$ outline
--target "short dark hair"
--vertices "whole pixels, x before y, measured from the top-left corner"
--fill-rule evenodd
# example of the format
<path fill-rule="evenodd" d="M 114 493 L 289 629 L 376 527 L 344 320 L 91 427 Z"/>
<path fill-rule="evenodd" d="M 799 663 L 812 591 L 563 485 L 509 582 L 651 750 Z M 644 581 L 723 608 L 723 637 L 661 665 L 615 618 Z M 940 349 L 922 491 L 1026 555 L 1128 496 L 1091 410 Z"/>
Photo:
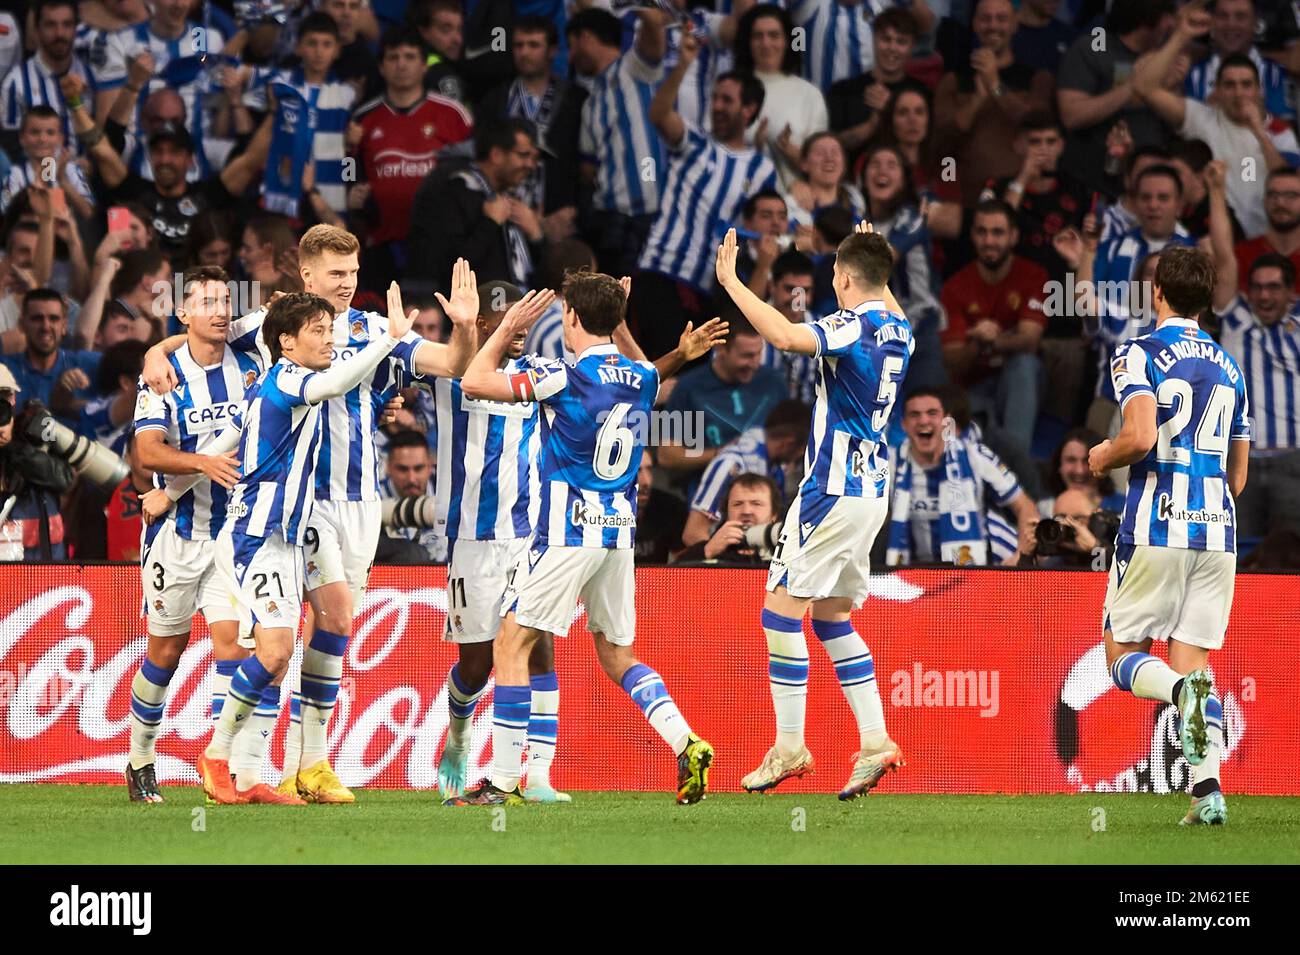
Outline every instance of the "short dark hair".
<path fill-rule="evenodd" d="M 762 200 L 769 200 L 774 199 L 780 201 L 783 206 L 787 205 L 783 196 L 773 188 L 765 188 L 754 193 L 746 198 L 742 206 L 742 217 L 748 219 L 756 212 L 758 202 Z"/>
<path fill-rule="evenodd" d="M 758 115 L 762 110 L 765 98 L 765 86 L 754 74 L 737 70 L 730 70 L 717 76 L 714 82 L 715 87 L 725 81 L 733 81 L 739 84 L 741 88 L 741 106 L 754 106 L 754 115 L 751 119 L 750 123 L 757 119 Z"/>
<path fill-rule="evenodd" d="M 595 37 L 602 45 L 617 48 L 622 44 L 622 22 L 610 12 L 601 9 L 589 8 L 579 12 L 567 21 L 565 28 L 566 37 L 574 37 L 581 33 L 588 33 Z"/>
<path fill-rule="evenodd" d="M 1107 32 L 1113 35 L 1121 36 L 1143 28 L 1155 28 L 1167 16 L 1174 15 L 1174 0 L 1126 0 L 1126 2 L 1114 4 L 1106 18 L 1105 25 Z"/>
<path fill-rule="evenodd" d="M 1182 180 L 1176 169 L 1166 163 L 1146 167 L 1137 177 L 1134 183 L 1135 190 L 1139 189 L 1143 180 L 1152 176 L 1164 176 L 1169 178 L 1174 182 L 1177 193 L 1181 196 L 1183 192 Z"/>
<path fill-rule="evenodd" d="M 909 392 L 903 399 L 903 409 L 906 410 L 907 404 L 916 399 L 921 398 L 932 398 L 939 401 L 942 410 L 947 414 L 947 397 L 943 389 L 937 387 L 927 386 L 921 386 Z"/>
<path fill-rule="evenodd" d="M 1246 53 L 1232 53 L 1222 58 L 1216 73 L 1216 81 L 1220 80 L 1226 70 L 1233 68 L 1244 68 L 1249 69 L 1258 83 L 1260 79 L 1258 67 Z"/>
<path fill-rule="evenodd" d="M 157 273 L 168 261 L 164 253 L 155 247 L 140 249 L 132 249 L 119 255 L 122 265 L 111 281 L 109 293 L 111 298 L 118 298 L 135 288 L 146 276 Z"/>
<path fill-rule="evenodd" d="M 1248 277 L 1253 278 L 1257 271 L 1264 268 L 1276 268 L 1282 271 L 1285 282 L 1289 287 L 1294 288 L 1296 281 L 1296 270 L 1294 265 L 1288 257 L 1275 252 L 1269 252 L 1261 255 L 1251 264 Z"/>
<path fill-rule="evenodd" d="M 290 292 L 269 305 L 262 329 L 263 340 L 269 351 L 272 362 L 278 362 L 282 356 L 281 335 L 295 336 L 314 319 L 322 315 L 333 318 L 334 310 L 328 301 L 316 294 L 304 292 Z"/>
<path fill-rule="evenodd" d="M 1165 160 L 1170 158 L 1168 150 L 1162 145 L 1150 144 L 1135 148 L 1125 160 L 1123 169 L 1124 177 L 1127 178 L 1133 174 L 1139 160 L 1150 157 Z"/>
<path fill-rule="evenodd" d="M 727 488 L 725 503 L 729 505 L 730 494 L 734 488 L 765 488 L 769 492 L 771 505 L 774 515 L 779 515 L 782 508 L 782 495 L 774 480 L 770 477 L 764 474 L 745 472 L 734 476 Z M 726 516 L 724 507 L 724 518 Z"/>
<path fill-rule="evenodd" d="M 761 333 L 755 328 L 738 308 L 736 311 L 725 316 L 728 327 L 728 336 L 724 346 L 728 348 L 735 343 L 738 337 L 747 336 L 756 336 L 761 337 Z"/>
<path fill-rule="evenodd" d="M 1063 134 L 1064 130 L 1062 123 L 1053 113 L 1047 110 L 1032 110 L 1025 114 L 1018 127 L 1021 133 L 1039 132 L 1047 130 L 1054 130 Z"/>
<path fill-rule="evenodd" d="M 479 285 L 478 290 L 479 304 L 479 317 L 485 317 L 499 310 L 493 306 L 500 301 L 508 307 L 523 298 L 524 293 L 516 284 L 503 280 L 490 280 Z"/>
<path fill-rule="evenodd" d="M 340 32 L 337 22 L 329 15 L 320 11 L 314 11 L 303 18 L 298 28 L 298 39 L 300 40 L 310 33 L 322 33 L 330 35 L 336 39 L 340 39 Z"/>
<path fill-rule="evenodd" d="M 426 452 L 430 451 L 427 436 L 411 429 L 402 429 L 388 437 L 387 450 L 389 454 L 401 448 L 414 447 L 423 448 Z"/>
<path fill-rule="evenodd" d="M 599 336 L 610 336 L 626 316 L 627 299 L 619 282 L 607 274 L 584 271 L 570 271 L 565 277 L 563 285 L 563 295 L 566 307 L 574 310 L 583 329 L 589 334 Z"/>
<path fill-rule="evenodd" d="M 61 121 L 61 117 L 55 109 L 48 105 L 41 104 L 32 106 L 28 108 L 21 121 L 20 128 L 25 128 L 29 120 L 36 119 L 52 119 L 57 121 Z M 61 125 L 59 130 L 62 131 Z"/>
<path fill-rule="evenodd" d="M 547 46 L 557 46 L 559 39 L 557 24 L 553 18 L 530 14 L 516 17 L 511 28 L 511 38 L 521 33 L 545 33 Z"/>
<path fill-rule="evenodd" d="M 1009 228 L 1014 229 L 1018 228 L 1018 221 L 1014 210 L 1003 200 L 995 197 L 979 201 L 976 205 L 972 217 L 972 227 L 975 218 L 981 215 L 1002 215 L 1006 218 Z"/>
<path fill-rule="evenodd" d="M 809 256 L 795 249 L 791 248 L 780 254 L 773 262 L 770 270 L 771 282 L 775 283 L 785 276 L 790 274 L 807 275 L 815 275 L 815 264 Z"/>
<path fill-rule="evenodd" d="M 1300 178 L 1300 169 L 1290 166 L 1281 166 L 1269 171 L 1266 177 L 1266 185 L 1271 184 L 1274 179 L 1284 177 Z"/>
<path fill-rule="evenodd" d="M 48 10 L 62 7 L 66 7 L 72 10 L 74 22 L 80 22 L 79 11 L 79 6 L 76 0 L 38 0 L 33 19 L 38 25 L 43 14 Z"/>
<path fill-rule="evenodd" d="M 105 302 L 96 331 L 101 333 L 111 321 L 120 318 L 124 318 L 132 322 L 136 321 L 137 317 L 128 307 L 118 300 L 111 299 Z"/>
<path fill-rule="evenodd" d="M 59 303 L 65 318 L 67 317 L 67 303 L 62 293 L 55 289 L 48 287 L 39 287 L 30 290 L 23 295 L 20 315 L 25 317 L 28 305 L 33 302 L 39 302 L 50 301 Z"/>
<path fill-rule="evenodd" d="M 809 430 L 811 410 L 808 405 L 796 399 L 785 399 L 775 405 L 764 421 L 764 427 L 769 436 L 773 434 L 782 435 L 790 434 L 807 436 Z"/>
<path fill-rule="evenodd" d="M 381 62 L 389 50 L 408 46 L 415 47 L 423 55 L 426 47 L 423 39 L 415 28 L 408 24 L 398 24 L 390 27 L 383 33 L 379 46 L 378 57 Z"/>
<path fill-rule="evenodd" d="M 566 274 L 571 271 L 591 270 L 596 259 L 595 253 L 588 244 L 577 238 L 569 238 L 548 244 L 543 257 L 542 266 L 543 287 L 557 289 L 562 286 Z"/>
<path fill-rule="evenodd" d="M 824 207 L 815 213 L 813 219 L 813 227 L 828 244 L 837 245 L 852 233 L 856 224 L 851 210 L 839 205 Z"/>
<path fill-rule="evenodd" d="M 198 285 L 209 282 L 216 282 L 226 286 L 230 280 L 228 273 L 221 267 L 206 265 L 198 265 L 186 269 L 182 276 L 182 286 L 173 306 L 178 310 L 183 304 L 185 299 Z"/>
<path fill-rule="evenodd" d="M 908 10 L 898 7 L 891 7 L 875 17 L 872 21 L 873 34 L 877 34 L 885 30 L 892 30 L 914 40 L 919 36 L 920 30 L 915 17 Z"/>
<path fill-rule="evenodd" d="M 525 134 L 531 143 L 536 144 L 537 140 L 536 126 L 529 120 L 518 117 L 508 117 L 485 120 L 478 124 L 474 132 L 474 141 L 475 159 L 480 161 L 488 159 L 493 147 L 508 152 L 515 148 L 517 134 Z"/>
<path fill-rule="evenodd" d="M 1196 173 L 1200 173 L 1213 158 L 1213 154 L 1209 146 L 1200 139 L 1175 139 L 1169 146 L 1169 159 L 1181 161 Z"/>
<path fill-rule="evenodd" d="M 1210 307 L 1216 282 L 1216 273 L 1212 262 L 1209 257 L 1197 249 L 1188 247 L 1175 247 L 1162 250 L 1155 274 L 1155 285 L 1178 315 L 1194 319 Z"/>
<path fill-rule="evenodd" d="M 135 339 L 126 339 L 115 344 L 104 350 L 97 375 L 96 388 L 102 396 L 119 389 L 121 377 L 126 377 L 133 381 L 139 378 L 143 370 L 144 356 L 150 346 L 145 342 Z"/>
<path fill-rule="evenodd" d="M 457 13 L 464 17 L 464 6 L 461 0 L 418 0 L 418 2 L 410 5 L 407 12 L 407 19 L 419 29 L 431 25 L 434 13 L 440 10 L 444 10 Z"/>

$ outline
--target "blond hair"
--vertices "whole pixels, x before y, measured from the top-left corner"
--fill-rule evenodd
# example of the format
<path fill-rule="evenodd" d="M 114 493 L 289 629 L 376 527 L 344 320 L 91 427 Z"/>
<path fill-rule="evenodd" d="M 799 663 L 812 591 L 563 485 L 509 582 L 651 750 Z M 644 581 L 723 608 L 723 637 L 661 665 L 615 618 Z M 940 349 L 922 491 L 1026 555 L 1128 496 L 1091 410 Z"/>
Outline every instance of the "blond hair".
<path fill-rule="evenodd" d="M 310 228 L 303 236 L 299 244 L 299 256 L 300 262 L 312 261 L 321 258 L 326 252 L 341 255 L 358 254 L 360 246 L 357 237 L 346 230 L 336 226 L 324 224 L 319 224 Z"/>

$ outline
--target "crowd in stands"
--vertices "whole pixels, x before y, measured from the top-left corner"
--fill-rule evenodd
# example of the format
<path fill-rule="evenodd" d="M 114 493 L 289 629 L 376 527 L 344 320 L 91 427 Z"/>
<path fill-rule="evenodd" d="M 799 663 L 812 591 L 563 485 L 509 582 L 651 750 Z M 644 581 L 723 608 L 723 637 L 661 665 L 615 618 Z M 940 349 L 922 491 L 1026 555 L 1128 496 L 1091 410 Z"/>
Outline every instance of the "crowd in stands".
<path fill-rule="evenodd" d="M 27 559 L 136 559 L 139 496 L 150 476 L 134 459 L 129 425 L 145 346 L 174 330 L 173 277 L 199 263 L 227 269 L 237 315 L 300 286 L 296 240 L 313 223 L 341 224 L 362 240 L 357 308 L 383 311 L 383 291 L 394 278 L 421 313 L 416 330 L 436 341 L 449 332 L 433 293 L 446 291 L 458 256 L 499 289 L 558 288 L 567 269 L 592 268 L 632 279 L 627 325 L 650 358 L 672 349 L 685 327 L 719 315 L 731 324 L 730 340 L 664 389 L 663 410 L 682 425 L 677 440 L 648 446 L 641 473 L 638 559 L 752 563 L 765 552 L 749 529 L 777 522 L 798 486 L 818 375 L 817 361 L 771 349 L 714 285 L 714 251 L 728 227 L 738 229 L 741 279 L 795 323 L 831 313 L 834 248 L 865 217 L 897 252 L 891 287 L 910 321 L 917 346 L 889 428 L 894 474 L 889 526 L 876 545 L 881 562 L 1101 567 L 1123 474 L 1099 483 L 1087 471 L 1087 449 L 1119 428 L 1108 358 L 1123 341 L 1153 327 L 1149 280 L 1164 247 L 1197 244 L 1213 255 L 1221 279 L 1213 311 L 1198 317 L 1241 364 L 1254 425 L 1249 483 L 1237 506 L 1242 556 L 1252 566 L 1300 566 L 1300 160 L 1294 91 L 1300 75 L 1300 12 L 1279 0 L 783 0 L 18 0 L 0 13 L 0 397 L 17 412 L 33 402 L 128 460 L 131 475 L 111 494 L 65 477 L 9 516 Z M 435 494 L 438 428 L 426 397 L 414 391 L 385 428 L 385 494 Z M 441 561 L 446 546 L 433 531 L 404 530 L 384 543 L 393 561 Z M 565 357 L 557 303 L 529 333 L 529 351 Z M 1044 518 L 1066 529 L 1061 544 L 1045 543 Z M 0 493 L 17 493 L 6 459 L 0 461 Z M 0 424 L 0 459 L 13 438 Z"/>

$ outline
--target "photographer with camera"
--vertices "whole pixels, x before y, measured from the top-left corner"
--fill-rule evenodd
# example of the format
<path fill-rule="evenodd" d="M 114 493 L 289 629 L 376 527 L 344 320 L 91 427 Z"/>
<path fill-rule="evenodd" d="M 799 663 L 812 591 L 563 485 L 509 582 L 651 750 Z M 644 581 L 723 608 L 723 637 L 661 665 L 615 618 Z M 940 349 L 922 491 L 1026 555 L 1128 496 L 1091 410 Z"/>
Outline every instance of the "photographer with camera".
<path fill-rule="evenodd" d="M 1107 570 L 1114 552 L 1115 541 L 1121 518 L 1117 512 L 1095 506 L 1092 500 L 1084 491 L 1071 489 L 1057 496 L 1053 516 L 1039 521 L 1035 527 L 1033 540 L 1026 549 L 1023 544 L 1017 566 L 1053 569 L 1078 569 Z"/>
<path fill-rule="evenodd" d="M 0 357 L 20 386 L 25 399 L 49 407 L 56 384 L 75 394 L 76 399 L 83 400 L 93 396 L 92 382 L 96 378 L 102 357 L 99 352 L 70 350 L 62 347 L 68 328 L 67 304 L 63 294 L 52 288 L 36 288 L 26 292 L 22 299 L 19 327 L 26 336 L 26 350 L 22 353 Z M 62 423 L 75 428 L 78 423 L 74 417 L 68 417 Z"/>
<path fill-rule="evenodd" d="M 447 559 L 447 539 L 432 526 L 432 501 L 435 494 L 433 458 L 425 436 L 415 430 L 402 430 L 393 434 L 388 443 L 385 476 L 381 481 L 379 489 L 384 506 L 384 533 L 380 535 L 376 559 L 377 563 L 413 565 L 431 563 L 445 563 Z"/>
<path fill-rule="evenodd" d="M 8 367 L 0 364 L 0 561 L 60 561 L 66 558 L 63 521 L 60 512 L 60 496 L 73 482 L 73 472 L 68 463 L 46 453 L 30 439 L 28 431 L 34 424 L 39 438 L 42 416 L 49 416 L 37 402 L 29 403 L 21 417 L 15 415 L 14 403 L 21 389 Z"/>
<path fill-rule="evenodd" d="M 696 543 L 676 555 L 674 563 L 694 562 L 738 566 L 766 566 L 778 541 L 781 529 L 780 492 L 775 482 L 764 474 L 742 473 L 734 478 L 728 488 L 725 521 L 717 527 L 707 541 Z"/>

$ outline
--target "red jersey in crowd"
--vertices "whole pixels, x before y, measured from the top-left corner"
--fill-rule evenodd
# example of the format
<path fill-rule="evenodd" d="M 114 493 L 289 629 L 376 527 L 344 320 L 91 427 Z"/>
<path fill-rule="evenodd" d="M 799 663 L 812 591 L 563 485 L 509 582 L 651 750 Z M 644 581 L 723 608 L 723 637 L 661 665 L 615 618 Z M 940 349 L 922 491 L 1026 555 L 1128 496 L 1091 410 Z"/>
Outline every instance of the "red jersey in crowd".
<path fill-rule="evenodd" d="M 956 273 L 943 284 L 941 299 L 947 315 L 947 327 L 941 336 L 944 344 L 965 341 L 968 331 L 982 320 L 990 319 L 997 323 L 1003 333 L 1015 331 L 1021 322 L 1030 321 L 1045 327 L 1044 301 L 1048 276 L 1042 267 L 1023 257 L 1012 255 L 1010 269 L 1006 277 L 997 284 L 988 284 L 979 276 L 978 263 L 972 262 Z M 988 373 L 1001 364 L 1000 355 L 982 355 L 976 366 L 975 378 Z"/>
<path fill-rule="evenodd" d="M 410 229 L 411 206 L 421 181 L 436 167 L 436 154 L 445 147 L 466 140 L 472 133 L 472 120 L 465 107 L 453 100 L 429 91 L 424 98 L 405 110 L 392 106 L 384 96 L 360 106 L 352 120 L 362 127 L 362 135 L 356 151 L 365 180 L 371 186 L 371 198 L 379 210 L 369 236 L 372 242 L 379 243 L 406 239 Z"/>
<path fill-rule="evenodd" d="M 1276 250 L 1269 241 L 1266 235 L 1262 235 L 1257 238 L 1237 243 L 1234 248 L 1238 267 L 1239 288 L 1243 293 L 1248 290 L 1250 269 L 1255 260 L 1264 254 L 1271 253 L 1278 254 Z M 1288 257 L 1296 270 L 1297 276 L 1297 290 L 1300 290 L 1300 249 Z"/>
<path fill-rule="evenodd" d="M 113 493 L 106 507 L 107 531 L 106 559 L 112 561 L 139 561 L 143 525 L 141 513 L 140 493 L 135 488 L 129 476 Z"/>

